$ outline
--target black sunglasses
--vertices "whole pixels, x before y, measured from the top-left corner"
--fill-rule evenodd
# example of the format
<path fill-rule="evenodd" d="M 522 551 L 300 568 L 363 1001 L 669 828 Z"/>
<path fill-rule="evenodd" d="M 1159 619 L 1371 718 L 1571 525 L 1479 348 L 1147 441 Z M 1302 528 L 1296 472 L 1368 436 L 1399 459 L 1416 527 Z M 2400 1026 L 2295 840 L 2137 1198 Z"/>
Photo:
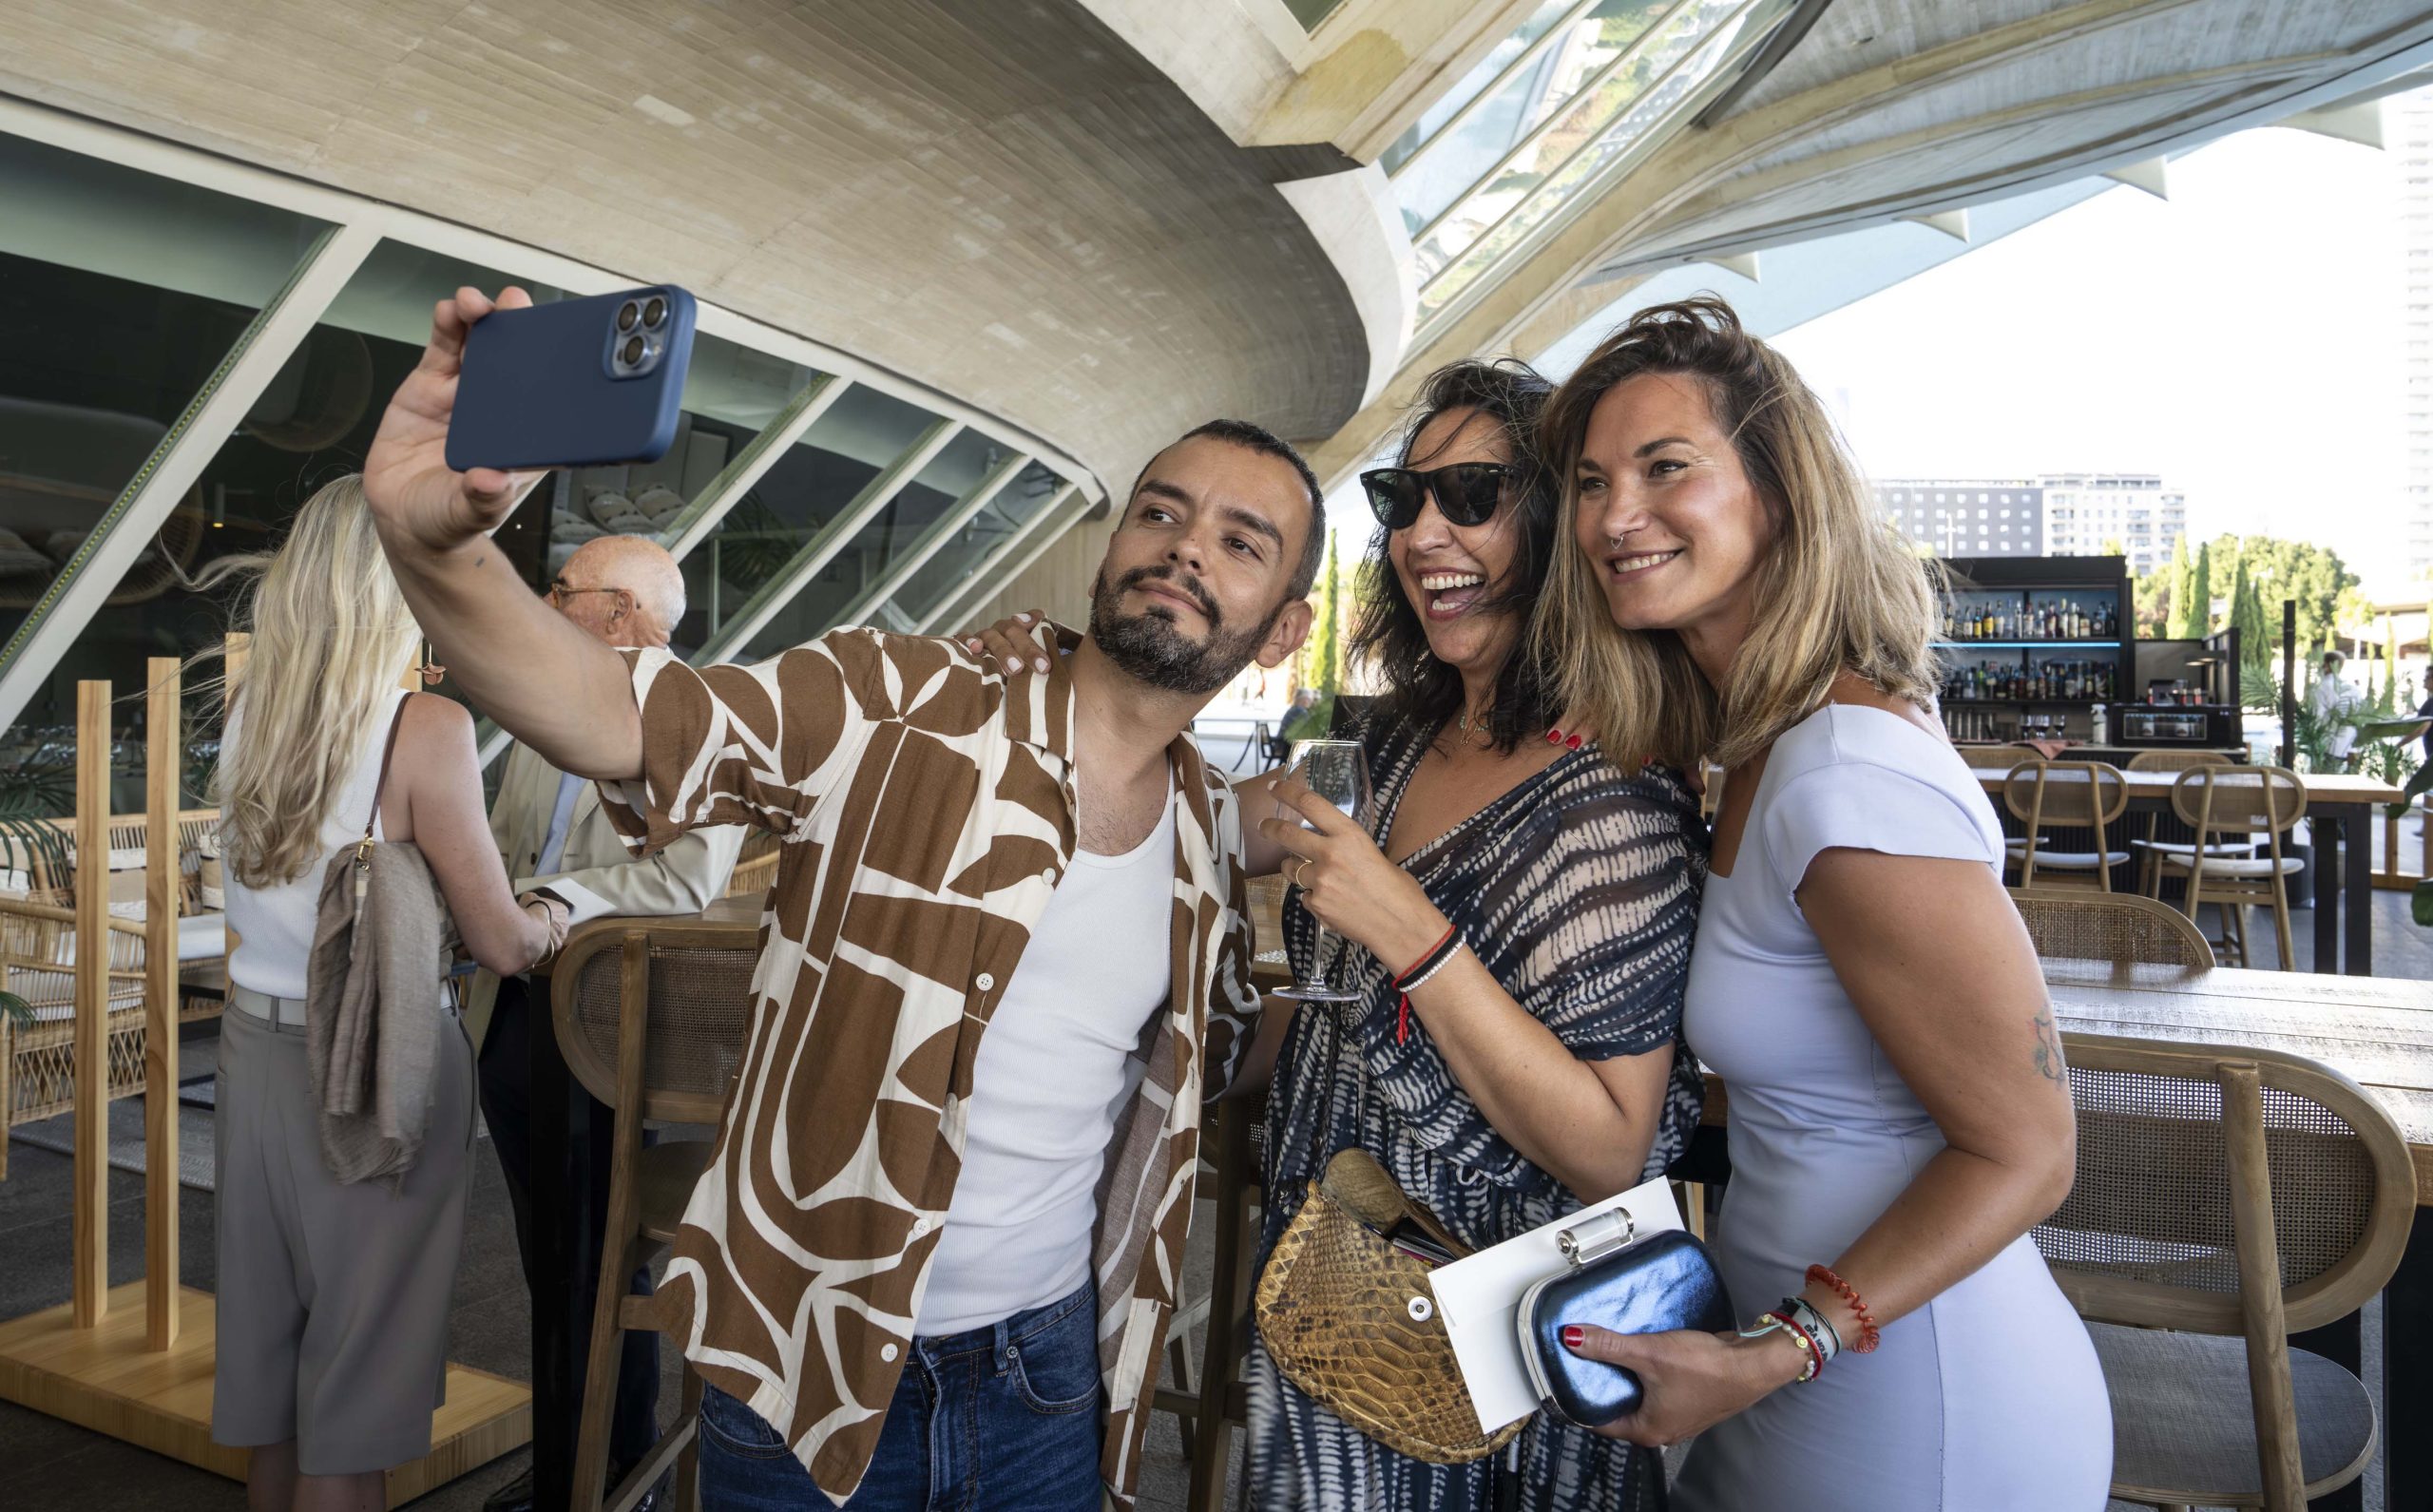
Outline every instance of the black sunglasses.
<path fill-rule="evenodd" d="M 1414 524 L 1431 493 L 1444 518 L 1456 526 L 1476 526 L 1492 518 L 1502 500 L 1505 483 L 1517 475 L 1517 469 L 1503 463 L 1466 462 L 1424 471 L 1404 468 L 1380 469 L 1363 472 L 1360 478 L 1377 520 L 1389 530 L 1403 530 Z"/>

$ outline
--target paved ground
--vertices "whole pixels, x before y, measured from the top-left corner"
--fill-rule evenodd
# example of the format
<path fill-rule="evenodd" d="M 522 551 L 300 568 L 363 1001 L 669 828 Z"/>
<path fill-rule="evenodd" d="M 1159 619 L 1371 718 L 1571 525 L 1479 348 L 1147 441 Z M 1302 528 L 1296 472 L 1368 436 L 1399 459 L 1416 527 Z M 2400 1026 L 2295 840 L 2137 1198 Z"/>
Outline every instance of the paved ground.
<path fill-rule="evenodd" d="M 0 1472 L 9 1489 L 0 1500 L 13 1512 L 239 1512 L 244 1501 L 237 1484 L 10 1405 L 0 1403 Z M 485 1154 L 477 1168 L 451 1324 L 452 1358 L 515 1378 L 528 1374 L 527 1311 L 504 1187 L 493 1159 Z M 69 1288 L 68 1158 L 18 1142 L 10 1150 L 10 1177 L 0 1184 L 0 1318 L 65 1301 Z M 2433 931 L 2421 930 L 2409 920 L 2404 893 L 2378 892 L 2375 896 L 2377 974 L 2433 981 Z M 112 1282 L 134 1280 L 141 1267 L 143 1194 L 140 1176 L 114 1171 L 110 1178 Z M 1183 1468 L 1174 1419 L 1161 1414 L 1154 1419 L 1141 1503 L 1146 1512 L 1183 1512 Z M 184 1283 L 209 1291 L 214 1284 L 213 1203 L 209 1194 L 188 1192 L 182 1205 L 182 1259 Z M 476 1512 L 486 1495 L 523 1467 L 521 1453 L 499 1461 L 414 1503 L 430 1512 Z M 1209 1265 L 1204 1223 L 1187 1258 L 1190 1292 L 1203 1290 Z M 2311 916 L 2302 912 L 2294 922 L 2301 967 L 2310 959 Z M 2382 1509 L 2378 1472 L 2368 1482 L 2367 1512 Z M 207 1040 L 188 1048 L 189 1069 L 211 1050 Z M 2378 1352 L 2378 1330 L 2369 1322 L 2369 1368 Z M 672 1406 L 677 1396 L 672 1373 L 662 1398 Z M 2416 855 L 2412 823 L 2402 854 Z"/>

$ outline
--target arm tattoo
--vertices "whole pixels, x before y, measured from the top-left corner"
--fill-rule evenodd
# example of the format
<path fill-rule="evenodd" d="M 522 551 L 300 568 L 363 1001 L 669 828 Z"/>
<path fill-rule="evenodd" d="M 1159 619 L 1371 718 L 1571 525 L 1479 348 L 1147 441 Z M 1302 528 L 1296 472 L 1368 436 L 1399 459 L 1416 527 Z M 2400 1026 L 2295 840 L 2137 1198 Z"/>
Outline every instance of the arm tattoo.
<path fill-rule="evenodd" d="M 2035 1039 L 2034 1061 L 2039 1074 L 2056 1082 L 2066 1082 L 2066 1067 L 2057 1031 L 2050 1014 L 2040 1014 L 2032 1019 L 2032 1033 Z"/>

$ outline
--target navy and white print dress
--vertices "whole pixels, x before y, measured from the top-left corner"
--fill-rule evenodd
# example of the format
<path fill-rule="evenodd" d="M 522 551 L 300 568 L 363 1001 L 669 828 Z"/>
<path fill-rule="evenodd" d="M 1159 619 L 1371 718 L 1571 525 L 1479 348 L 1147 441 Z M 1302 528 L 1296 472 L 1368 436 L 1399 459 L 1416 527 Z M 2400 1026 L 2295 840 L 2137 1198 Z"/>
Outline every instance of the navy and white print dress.
<path fill-rule="evenodd" d="M 1681 1153 L 1700 1113 L 1700 1081 L 1678 1037 L 1708 844 L 1694 794 L 1670 772 L 1620 773 L 1593 747 L 1566 754 L 1403 862 L 1509 994 L 1583 1061 L 1675 1048 L 1674 1070 L 1644 1176 L 1658 1175 Z M 1308 1182 L 1335 1152 L 1357 1145 L 1376 1158 L 1403 1189 L 1472 1249 L 1499 1243 L 1577 1209 L 1581 1200 L 1521 1155 L 1485 1120 L 1414 1014 L 1407 1042 L 1396 1043 L 1397 996 L 1387 967 L 1360 947 L 1338 943 L 1332 980 L 1363 992 L 1357 1004 L 1302 1004 L 1279 1059 L 1267 1107 L 1260 1267 L 1304 1199 Z M 1494 1508 L 1498 1469 L 1514 1450 L 1465 1465 L 1437 1465 L 1408 1458 L 1358 1433 L 1285 1380 L 1255 1336 L 1248 1371 L 1251 1502 L 1264 1512 L 1352 1508 L 1426 1512 Z M 1632 1512 L 1663 1506 L 1663 1467 L 1656 1456 L 1539 1414 L 1517 1440 L 1521 1508 Z M 1365 733 L 1374 801 L 1372 833 L 1381 843 L 1429 737 L 1418 731 L 1372 727 Z M 1308 968 L 1316 928 L 1294 893 L 1285 907 L 1285 934 L 1295 968 Z"/>

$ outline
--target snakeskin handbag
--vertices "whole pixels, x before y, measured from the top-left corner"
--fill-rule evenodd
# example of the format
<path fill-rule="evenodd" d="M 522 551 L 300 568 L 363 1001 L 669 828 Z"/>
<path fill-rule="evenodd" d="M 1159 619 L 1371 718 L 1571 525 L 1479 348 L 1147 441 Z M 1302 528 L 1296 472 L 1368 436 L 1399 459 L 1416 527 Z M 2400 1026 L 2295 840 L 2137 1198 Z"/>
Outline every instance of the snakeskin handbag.
<path fill-rule="evenodd" d="M 1367 1151 L 1350 1147 L 1332 1156 L 1274 1248 L 1258 1286 L 1255 1316 L 1267 1349 L 1285 1378 L 1351 1426 L 1399 1453 L 1430 1464 L 1463 1464 L 1491 1455 L 1516 1437 L 1526 1418 L 1488 1435 L 1483 1434 L 1427 1276 L 1435 1266 L 1467 1254 L 1423 1206 L 1411 1200 Z"/>

